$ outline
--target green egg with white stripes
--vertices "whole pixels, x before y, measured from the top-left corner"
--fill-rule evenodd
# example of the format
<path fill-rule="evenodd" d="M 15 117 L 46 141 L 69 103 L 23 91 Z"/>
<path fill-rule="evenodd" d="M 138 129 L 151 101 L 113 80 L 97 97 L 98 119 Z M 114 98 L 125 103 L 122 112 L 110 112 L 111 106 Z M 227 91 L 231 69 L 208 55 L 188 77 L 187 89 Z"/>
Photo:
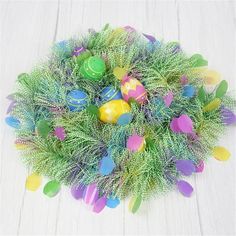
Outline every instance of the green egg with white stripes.
<path fill-rule="evenodd" d="M 83 78 L 88 79 L 94 81 L 100 81 L 103 76 L 106 70 L 106 66 L 104 60 L 101 58 L 97 56 L 92 56 L 85 60 L 80 69 L 80 74 Z"/>

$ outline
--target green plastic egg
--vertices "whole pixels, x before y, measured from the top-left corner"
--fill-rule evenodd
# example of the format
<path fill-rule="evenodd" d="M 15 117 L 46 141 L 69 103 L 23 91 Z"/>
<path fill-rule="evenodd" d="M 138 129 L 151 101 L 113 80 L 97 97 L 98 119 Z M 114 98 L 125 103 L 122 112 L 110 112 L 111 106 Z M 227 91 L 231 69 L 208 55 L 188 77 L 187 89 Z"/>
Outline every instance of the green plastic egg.
<path fill-rule="evenodd" d="M 97 81 L 101 79 L 105 72 L 106 68 L 104 60 L 99 57 L 95 56 L 91 56 L 93 57 L 90 57 L 84 61 L 80 69 L 80 72 L 81 76 L 85 78 L 90 80 Z"/>

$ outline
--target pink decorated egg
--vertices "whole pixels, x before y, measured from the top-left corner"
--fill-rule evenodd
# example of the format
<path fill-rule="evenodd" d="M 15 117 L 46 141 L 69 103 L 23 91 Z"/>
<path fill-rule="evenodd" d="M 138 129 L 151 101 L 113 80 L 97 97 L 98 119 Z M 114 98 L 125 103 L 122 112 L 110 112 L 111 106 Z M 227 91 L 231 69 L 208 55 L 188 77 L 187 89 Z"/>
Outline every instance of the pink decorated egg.
<path fill-rule="evenodd" d="M 140 81 L 133 77 L 128 76 L 124 76 L 121 82 L 121 92 L 124 100 L 128 102 L 129 99 L 132 98 L 136 100 L 139 104 L 142 104 L 146 102 L 147 98 L 147 93 L 145 89 L 145 88 Z"/>

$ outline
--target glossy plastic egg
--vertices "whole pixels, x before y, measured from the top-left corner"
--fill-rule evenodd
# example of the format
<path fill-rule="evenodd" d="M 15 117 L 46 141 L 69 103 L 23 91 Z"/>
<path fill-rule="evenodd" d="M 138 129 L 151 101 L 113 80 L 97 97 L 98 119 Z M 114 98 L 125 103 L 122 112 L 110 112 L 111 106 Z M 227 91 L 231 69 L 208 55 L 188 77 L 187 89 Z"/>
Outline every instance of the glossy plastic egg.
<path fill-rule="evenodd" d="M 100 120 L 106 123 L 111 123 L 115 124 L 120 116 L 125 113 L 128 113 L 130 110 L 131 109 L 128 103 L 123 100 L 119 99 L 121 100 L 112 100 L 106 103 L 99 108 L 100 116 Z"/>
<path fill-rule="evenodd" d="M 131 98 L 135 99 L 139 104 L 142 104 L 146 102 L 147 98 L 147 93 L 144 86 L 143 86 L 141 82 L 136 79 L 136 78 L 128 76 L 124 76 L 121 82 L 121 92 L 124 100 L 127 101 Z"/>

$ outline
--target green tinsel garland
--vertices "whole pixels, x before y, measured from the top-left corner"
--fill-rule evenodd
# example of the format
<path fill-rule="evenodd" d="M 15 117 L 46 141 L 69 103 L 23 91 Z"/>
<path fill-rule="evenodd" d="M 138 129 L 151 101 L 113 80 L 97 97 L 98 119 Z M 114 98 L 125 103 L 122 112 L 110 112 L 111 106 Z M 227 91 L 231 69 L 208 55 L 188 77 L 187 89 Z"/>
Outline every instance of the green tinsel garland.
<path fill-rule="evenodd" d="M 52 49 L 52 53 L 46 62 L 38 66 L 29 74 L 19 74 L 17 92 L 9 96 L 13 103 L 7 123 L 16 128 L 16 145 L 22 152 L 22 159 L 33 172 L 35 176 L 28 179 L 27 185 L 29 190 L 36 190 L 40 182 L 39 175 L 47 177 L 55 183 L 44 188 L 44 193 L 49 196 L 54 196 L 59 190 L 61 184 L 72 186 L 80 186 L 83 193 L 80 197 L 86 198 L 91 185 L 95 186 L 97 199 L 88 199 L 89 203 L 94 204 L 94 211 L 99 212 L 109 200 L 122 199 L 128 196 L 132 197 L 130 207 L 132 212 L 136 211 L 143 200 L 177 186 L 184 196 L 191 195 L 191 186 L 181 179 L 181 175 L 188 175 L 181 168 L 191 168 L 191 162 L 195 167 L 195 172 L 207 157 L 215 153 L 216 159 L 228 159 L 228 152 L 222 147 L 215 147 L 218 138 L 223 132 L 226 124 L 235 122 L 235 116 L 232 111 L 235 107 L 235 101 L 227 92 L 227 83 L 222 81 L 214 91 L 209 84 L 217 84 L 218 74 L 207 69 L 207 61 L 198 54 L 191 56 L 184 53 L 177 42 L 166 43 L 157 41 L 154 37 L 141 34 L 130 27 L 114 29 L 106 26 L 99 32 L 91 31 L 85 36 L 64 41 L 55 44 Z M 120 89 L 121 83 L 114 74 L 114 68 L 124 68 L 128 75 L 134 77 L 143 84 L 147 92 L 147 101 L 142 104 L 130 98 L 128 102 L 131 108 L 132 121 L 124 125 L 105 123 L 100 120 L 99 107 L 105 103 L 101 101 L 102 89 L 111 85 L 116 91 Z M 81 71 L 86 60 L 92 56 L 97 56 L 105 62 L 106 70 L 102 78 L 97 81 L 85 78 Z M 73 90 L 83 91 L 87 94 L 88 103 L 85 108 L 80 111 L 72 111 L 68 104 L 68 93 Z M 184 114 L 193 122 L 193 132 L 173 131 L 170 125 L 174 118 L 177 118 Z M 127 139 L 134 134 L 145 139 L 144 150 L 135 152 L 130 151 L 127 147 Z M 103 175 L 99 170 L 102 158 L 107 155 L 114 161 L 115 166 L 111 174 Z M 62 127 L 66 139 L 60 140 L 55 133 L 55 127 Z M 174 100 L 167 106 L 163 99 L 171 91 Z M 185 167 L 176 165 L 178 160 L 186 160 Z M 76 47 L 87 51 L 74 55 Z M 193 89 L 193 94 L 184 94 L 184 89 Z M 188 189 L 182 189 L 180 184 L 184 182 Z M 211 101 L 210 108 L 206 108 Z"/>

